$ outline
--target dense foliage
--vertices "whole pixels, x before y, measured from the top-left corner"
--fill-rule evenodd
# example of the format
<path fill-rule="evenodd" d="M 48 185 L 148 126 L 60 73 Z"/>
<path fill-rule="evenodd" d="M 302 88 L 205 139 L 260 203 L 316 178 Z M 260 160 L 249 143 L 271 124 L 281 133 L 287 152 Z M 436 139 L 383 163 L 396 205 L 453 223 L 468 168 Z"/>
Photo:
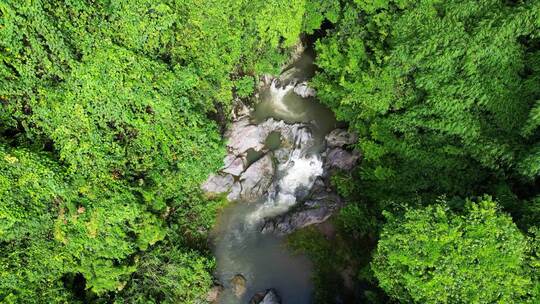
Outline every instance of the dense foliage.
<path fill-rule="evenodd" d="M 224 149 L 219 130 L 225 124 L 235 97 L 247 99 L 253 92 L 259 74 L 278 70 L 302 32 L 317 29 L 329 10 L 338 11 L 335 5 L 329 7 L 301 0 L 246 1 L 106 0 L 27 1 L 7 0 L 0 3 L 0 302 L 19 303 L 115 302 L 122 303 L 192 303 L 202 300 L 212 280 L 213 261 L 207 250 L 207 235 L 221 202 L 205 200 L 198 187 L 208 174 L 220 167 Z M 310 16 L 310 23 L 303 24 L 304 16 Z"/>
<path fill-rule="evenodd" d="M 508 215 L 500 214 L 496 209 L 496 204 L 487 198 L 478 203 L 469 203 L 464 214 L 454 214 L 441 204 L 432 205 L 424 209 L 408 210 L 401 219 L 390 215 L 382 232 L 373 261 L 373 270 L 381 285 L 392 296 L 404 302 L 431 303 L 530 303 L 536 292 L 531 275 L 532 269 L 529 264 L 529 247 L 526 239 Z"/>
<path fill-rule="evenodd" d="M 540 135 L 540 1 L 510 1 L 488 0 L 479 1 L 397 0 L 367 1 L 339 1 L 339 16 L 316 44 L 318 72 L 313 81 L 321 101 L 333 109 L 339 119 L 349 122 L 350 129 L 358 133 L 360 138 L 357 147 L 364 157 L 358 170 L 350 174 L 337 174 L 333 179 L 336 187 L 349 203 L 334 219 L 339 239 L 323 241 L 331 248 L 345 247 L 350 249 L 323 253 L 332 261 L 348 260 L 343 265 L 356 265 L 355 289 L 365 302 L 388 302 L 387 295 L 402 303 L 522 303 L 538 301 L 538 252 L 534 241 L 540 217 L 539 157 Z M 322 256 L 310 242 L 316 238 L 302 232 L 293 237 L 293 245 L 305 249 L 310 255 Z M 491 195 L 496 203 L 479 199 L 485 194 Z M 335 286 L 331 278 L 318 286 Z M 331 287 L 332 296 L 341 292 Z M 326 295 L 319 302 L 329 302 Z M 374 254 L 372 262 L 365 259 Z M 384 292 L 373 286 L 374 281 Z M 338 265 L 338 271 L 347 270 Z M 325 275 L 317 277 L 324 282 Z"/>
<path fill-rule="evenodd" d="M 335 110 L 339 118 L 350 121 L 351 125 L 361 135 L 360 146 L 363 153 L 362 179 L 366 184 L 366 194 L 377 199 L 385 198 L 390 199 L 436 194 L 473 194 L 478 188 L 471 187 L 504 175 L 515 179 L 532 180 L 538 175 L 538 107 L 540 72 L 539 68 L 540 6 L 537 1 L 512 2 L 494 1 L 383 1 L 370 2 L 356 1 L 345 6 L 342 18 L 332 33 L 318 44 L 319 55 L 317 63 L 322 70 L 315 81 L 321 98 Z"/>

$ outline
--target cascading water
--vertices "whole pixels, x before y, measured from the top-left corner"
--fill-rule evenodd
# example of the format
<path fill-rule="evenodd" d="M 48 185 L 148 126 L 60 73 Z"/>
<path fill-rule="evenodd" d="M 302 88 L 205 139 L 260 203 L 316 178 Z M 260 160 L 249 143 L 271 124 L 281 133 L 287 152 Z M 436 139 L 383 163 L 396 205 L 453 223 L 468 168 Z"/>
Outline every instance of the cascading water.
<path fill-rule="evenodd" d="M 309 153 L 314 146 L 314 140 L 308 128 L 299 128 L 295 136 L 294 147 L 285 162 L 278 165 L 278 176 L 281 176 L 269 191 L 269 195 L 263 204 L 259 205 L 255 211 L 248 215 L 248 223 L 255 225 L 266 218 L 272 217 L 284 213 L 296 204 L 297 200 L 297 191 L 300 189 L 310 189 L 316 178 L 320 176 L 323 172 L 323 164 L 320 155 Z"/>
<path fill-rule="evenodd" d="M 283 102 L 284 97 L 294 89 L 294 85 L 289 85 L 280 87 L 277 80 L 273 80 L 270 86 L 269 91 L 270 97 L 270 101 L 276 112 L 282 115 L 288 115 L 292 114 L 290 110 Z M 301 113 L 294 113 L 300 117 Z"/>
<path fill-rule="evenodd" d="M 216 275 L 225 289 L 219 300 L 221 304 L 247 303 L 254 294 L 271 288 L 275 289 L 282 299 L 282 304 L 310 304 L 313 288 L 310 281 L 311 267 L 309 260 L 303 256 L 293 254 L 287 250 L 283 237 L 260 232 L 265 220 L 285 213 L 295 206 L 300 198 L 312 187 L 317 177 L 323 175 L 323 161 L 321 155 L 325 135 L 335 127 L 336 121 L 331 111 L 319 104 L 312 98 L 303 98 L 294 93 L 296 85 L 307 78 L 298 67 L 293 67 L 278 81 L 274 80 L 261 94 L 260 100 L 250 118 L 251 122 L 265 132 L 259 130 L 253 126 L 247 127 L 241 136 L 259 136 L 268 137 L 270 132 L 279 132 L 284 143 L 272 151 L 266 150 L 265 155 L 272 157 L 274 165 L 273 176 L 265 191 L 259 197 L 247 199 L 240 195 L 239 201 L 225 209 L 218 220 L 215 235 L 215 253 L 217 261 Z M 246 173 L 235 177 L 236 190 L 245 192 L 247 183 L 241 184 Z M 230 280 L 239 275 L 245 278 L 245 286 L 238 287 Z M 262 187 L 261 182 L 251 185 L 255 189 Z M 301 68 L 305 67 L 306 59 L 301 58 Z"/>

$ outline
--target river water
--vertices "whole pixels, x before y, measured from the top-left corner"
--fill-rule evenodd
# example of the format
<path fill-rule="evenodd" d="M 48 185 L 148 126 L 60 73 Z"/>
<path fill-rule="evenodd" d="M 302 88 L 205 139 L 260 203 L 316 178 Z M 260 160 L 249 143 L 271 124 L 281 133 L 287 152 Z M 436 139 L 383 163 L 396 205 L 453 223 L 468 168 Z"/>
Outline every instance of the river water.
<path fill-rule="evenodd" d="M 312 77 L 314 72 L 313 59 L 310 53 L 306 52 L 299 60 L 283 71 L 279 78 L 259 93 L 260 99 L 251 115 L 251 121 L 255 124 L 262 123 L 268 119 L 282 120 L 288 124 L 298 124 L 294 136 L 294 145 L 287 150 L 286 156 L 275 160 L 277 171 L 272 184 L 267 194 L 254 201 L 232 203 L 220 214 L 214 233 L 214 251 L 217 261 L 216 275 L 225 288 L 220 299 L 221 304 L 248 303 L 253 294 L 274 288 L 282 299 L 282 304 L 306 304 L 312 302 L 313 286 L 311 282 L 311 263 L 305 256 L 294 254 L 286 247 L 284 237 L 261 233 L 261 226 L 265 218 L 275 216 L 286 212 L 297 203 L 297 194 L 299 190 L 309 189 L 317 177 L 323 174 L 321 153 L 324 147 L 324 136 L 337 126 L 333 113 L 314 98 L 303 98 L 293 92 L 295 84 L 305 81 Z M 246 292 L 239 299 L 232 291 L 231 279 L 240 273 L 246 280 Z M 273 133 L 268 136 L 266 143 L 269 149 L 277 151 L 276 156 L 280 150 L 280 133 Z M 260 155 L 254 151 L 247 159 L 256 160 Z"/>

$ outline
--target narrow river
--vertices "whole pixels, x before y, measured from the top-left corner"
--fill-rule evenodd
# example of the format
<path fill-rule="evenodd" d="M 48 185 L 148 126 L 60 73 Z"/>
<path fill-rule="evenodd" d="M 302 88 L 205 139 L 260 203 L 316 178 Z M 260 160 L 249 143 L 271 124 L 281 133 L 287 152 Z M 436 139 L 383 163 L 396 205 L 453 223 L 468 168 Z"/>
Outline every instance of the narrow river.
<path fill-rule="evenodd" d="M 336 127 L 336 121 L 332 112 L 322 105 L 313 97 L 304 98 L 297 94 L 295 87 L 311 78 L 314 72 L 313 59 L 308 51 L 298 61 L 283 71 L 280 77 L 262 89 L 254 110 L 250 113 L 249 120 L 252 125 L 266 124 L 272 126 L 280 126 L 267 137 L 265 143 L 266 154 L 271 155 L 276 170 L 270 185 L 259 198 L 241 199 L 229 205 L 220 215 L 214 234 L 214 252 L 217 259 L 217 277 L 224 286 L 224 291 L 220 298 L 220 304 L 247 303 L 254 294 L 273 288 L 282 300 L 282 304 L 298 304 L 311 303 L 313 290 L 311 280 L 311 263 L 305 256 L 292 254 L 285 245 L 285 237 L 272 233 L 261 232 L 266 219 L 285 213 L 292 208 L 302 199 L 302 193 L 306 193 L 313 185 L 317 177 L 323 174 L 323 162 L 321 154 L 324 148 L 324 136 Z M 245 291 L 241 295 L 235 294 L 232 279 L 239 274 L 245 279 Z M 252 163 L 261 158 L 264 152 L 248 151 L 246 161 Z M 289 142 L 284 137 L 290 137 Z"/>

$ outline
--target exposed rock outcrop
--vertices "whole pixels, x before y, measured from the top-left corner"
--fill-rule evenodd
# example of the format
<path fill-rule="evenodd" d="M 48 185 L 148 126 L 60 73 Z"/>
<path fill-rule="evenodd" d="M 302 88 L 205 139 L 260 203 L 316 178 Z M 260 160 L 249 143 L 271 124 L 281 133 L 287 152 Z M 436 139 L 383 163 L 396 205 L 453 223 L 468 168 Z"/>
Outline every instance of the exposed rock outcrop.
<path fill-rule="evenodd" d="M 271 118 L 257 125 L 251 124 L 247 117 L 234 122 L 227 133 L 229 137 L 228 148 L 229 152 L 224 161 L 224 165 L 218 174 L 211 175 L 201 188 L 210 198 L 228 192 L 227 198 L 229 201 L 252 200 L 263 196 L 270 186 L 276 171 L 274 162 L 281 163 L 286 162 L 296 141 L 303 140 L 298 136 L 305 136 L 306 132 L 302 131 L 304 124 L 288 124 L 282 121 L 277 121 Z M 280 146 L 276 151 L 272 152 L 265 146 L 267 139 L 273 133 L 279 134 Z M 252 164 L 248 164 L 247 157 L 251 151 L 263 155 Z"/>
<path fill-rule="evenodd" d="M 357 142 L 358 138 L 357 134 L 346 131 L 348 130 L 342 129 L 336 129 L 332 131 L 325 137 L 328 147 L 342 147 L 344 146 L 353 144 Z"/>
<path fill-rule="evenodd" d="M 233 160 L 225 167 L 221 170 L 222 172 L 236 176 L 240 176 L 244 171 L 245 170 L 247 161 L 244 157 L 231 155 L 226 158 L 233 158 Z"/>
<path fill-rule="evenodd" d="M 264 146 L 264 142 L 268 134 L 260 127 L 249 122 L 249 118 L 245 117 L 233 123 L 231 127 L 226 134 L 228 141 L 227 147 L 229 148 L 230 154 L 237 156 L 246 154 L 249 149 L 253 149 L 256 151 L 260 151 Z"/>
<path fill-rule="evenodd" d="M 234 122 L 226 133 L 228 140 L 227 146 L 229 150 L 229 155 L 225 158 L 225 163 L 229 162 L 229 164 L 237 157 L 245 156 L 248 150 L 252 149 L 255 151 L 266 151 L 265 142 L 269 135 L 273 132 L 279 132 L 283 141 L 290 142 L 294 140 L 294 136 L 299 127 L 300 128 L 305 126 L 302 124 L 288 124 L 283 121 L 278 121 L 271 118 L 257 125 L 251 124 L 247 117 Z"/>
<path fill-rule="evenodd" d="M 332 211 L 325 207 L 314 209 L 308 209 L 290 213 L 273 219 L 265 223 L 262 229 L 262 233 L 273 233 L 282 235 L 289 234 L 299 229 L 315 224 L 321 223 L 327 220 L 332 215 Z"/>
<path fill-rule="evenodd" d="M 200 187 L 208 197 L 215 197 L 225 193 L 229 191 L 233 185 L 235 179 L 230 175 L 211 174 L 205 183 Z"/>
<path fill-rule="evenodd" d="M 294 145 L 311 140 L 309 132 L 305 132 L 303 124 L 288 124 L 282 121 L 277 121 L 271 118 L 257 125 L 252 125 L 246 117 L 234 123 L 229 132 L 229 153 L 224 161 L 225 165 L 218 174 L 211 175 L 201 188 L 208 196 L 213 197 L 226 193 L 228 201 L 250 201 L 258 199 L 269 192 L 273 194 L 283 186 L 273 184 L 274 177 L 277 169 L 283 170 L 293 165 L 290 160 Z M 327 181 L 319 180 L 311 189 L 304 189 L 300 187 L 294 195 L 301 202 L 287 213 L 266 219 L 261 229 L 266 233 L 288 234 L 298 229 L 325 221 L 340 207 L 342 203 L 338 195 L 332 192 Z M 357 141 L 357 136 L 342 129 L 335 129 L 326 136 L 327 149 L 324 154 L 324 173 L 334 169 L 349 171 L 353 169 L 360 159 L 360 155 L 356 150 L 350 151 L 345 149 Z M 265 141 L 272 132 L 280 132 L 281 147 L 272 152 L 265 148 Z M 260 152 L 263 156 L 248 166 L 246 156 L 249 149 Z M 327 172 L 322 175 L 327 176 Z"/>
<path fill-rule="evenodd" d="M 327 169 L 331 168 L 335 168 L 343 170 L 348 171 L 352 170 L 357 163 L 360 158 L 359 152 L 355 150 L 350 152 L 341 148 L 334 148 L 327 151 L 327 160 L 325 165 Z"/>
<path fill-rule="evenodd" d="M 247 200 L 256 199 L 262 196 L 271 184 L 274 174 L 274 165 L 272 160 L 271 153 L 264 156 L 251 165 L 240 177 L 241 188 L 240 195 L 240 199 Z"/>
<path fill-rule="evenodd" d="M 294 209 L 287 213 L 267 220 L 260 230 L 264 233 L 272 233 L 280 235 L 290 234 L 296 230 L 312 225 L 318 224 L 327 220 L 335 211 L 341 207 L 343 203 L 340 196 L 330 191 L 324 181 L 319 179 L 314 185 L 310 192 L 308 199 Z"/>

